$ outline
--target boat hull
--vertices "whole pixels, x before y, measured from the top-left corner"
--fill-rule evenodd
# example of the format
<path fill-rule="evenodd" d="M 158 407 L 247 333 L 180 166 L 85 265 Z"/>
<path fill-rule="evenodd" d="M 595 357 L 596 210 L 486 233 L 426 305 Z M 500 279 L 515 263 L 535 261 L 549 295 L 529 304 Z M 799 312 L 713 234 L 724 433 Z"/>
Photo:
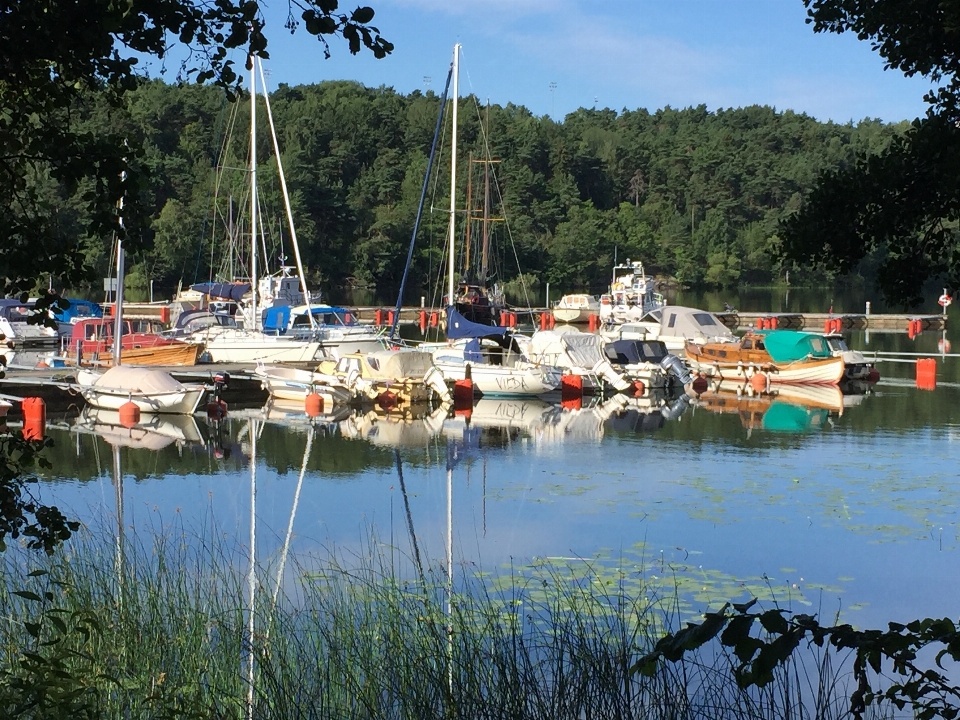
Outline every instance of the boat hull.
<path fill-rule="evenodd" d="M 493 365 L 471 364 L 470 369 L 471 377 L 475 391 L 479 391 L 483 396 L 502 397 L 532 397 L 548 393 L 559 387 L 561 380 L 560 371 L 538 367 L 520 368 Z M 466 365 L 455 363 L 434 362 L 448 383 L 466 379 Z"/>
<path fill-rule="evenodd" d="M 797 362 L 777 365 L 772 363 L 754 364 L 750 363 L 724 364 L 713 360 L 705 361 L 688 352 L 687 363 L 694 369 L 712 377 L 742 381 L 760 372 L 765 373 L 771 383 L 837 385 L 844 376 L 845 366 L 842 358 L 838 357 Z"/>
<path fill-rule="evenodd" d="M 126 365 L 157 366 L 191 366 L 196 365 L 204 348 L 202 344 L 178 343 L 145 348 L 124 348 L 121 352 L 121 362 Z M 97 365 L 106 367 L 113 364 L 113 356 L 111 352 L 99 352 L 94 357 Z"/>
<path fill-rule="evenodd" d="M 346 388 L 333 383 L 337 379 L 323 374 L 292 368 L 259 366 L 255 372 L 261 380 L 263 386 L 273 398 L 290 403 L 298 403 L 302 406 L 308 394 L 317 393 L 323 399 L 325 407 L 347 403 L 353 398 L 353 394 Z"/>
<path fill-rule="evenodd" d="M 203 332 L 193 336 L 192 342 L 204 345 L 205 351 L 203 356 L 206 361 L 213 363 L 293 363 L 319 361 L 325 357 L 322 343 L 315 341 L 303 341 L 291 338 L 267 335 L 257 332 L 248 332 L 241 330 L 229 330 L 212 333 Z"/>

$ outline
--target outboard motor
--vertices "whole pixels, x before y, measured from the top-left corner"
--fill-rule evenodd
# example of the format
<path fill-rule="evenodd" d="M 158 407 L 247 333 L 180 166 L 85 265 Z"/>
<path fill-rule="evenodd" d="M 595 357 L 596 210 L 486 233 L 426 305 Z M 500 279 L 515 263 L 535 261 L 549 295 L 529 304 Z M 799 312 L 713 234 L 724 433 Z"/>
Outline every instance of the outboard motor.
<path fill-rule="evenodd" d="M 677 356 L 673 355 L 666 355 L 660 362 L 660 366 L 668 373 L 674 375 L 684 387 L 693 380 L 692 376 L 689 370 Z"/>

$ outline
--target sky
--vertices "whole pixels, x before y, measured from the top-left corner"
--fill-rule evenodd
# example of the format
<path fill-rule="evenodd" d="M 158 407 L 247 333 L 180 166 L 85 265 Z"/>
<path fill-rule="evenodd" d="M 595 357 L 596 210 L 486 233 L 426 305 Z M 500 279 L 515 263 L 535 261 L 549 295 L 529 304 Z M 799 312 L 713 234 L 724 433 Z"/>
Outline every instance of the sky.
<path fill-rule="evenodd" d="M 343 40 L 331 38 L 331 58 L 325 61 L 321 45 L 301 28 L 293 36 L 284 27 L 288 7 L 285 0 L 262 0 L 267 26 L 270 85 L 315 83 L 325 80 L 356 80 L 368 86 L 389 86 L 405 94 L 417 89 L 441 93 L 455 42 L 462 44 L 461 94 L 471 93 L 499 104 L 510 102 L 558 119 L 580 107 L 656 110 L 665 106 L 680 108 L 705 104 L 709 110 L 759 104 L 806 113 L 822 121 L 855 122 L 870 117 L 893 123 L 922 115 L 927 105 L 921 99 L 931 84 L 923 78 L 906 78 L 896 70 L 885 70 L 882 58 L 852 34 L 817 34 L 805 22 L 806 12 L 801 0 L 367 0 L 377 13 L 373 23 L 396 48 L 386 59 L 377 60 L 366 50 L 352 57 Z M 353 3 L 341 0 L 343 9 L 353 10 Z"/>

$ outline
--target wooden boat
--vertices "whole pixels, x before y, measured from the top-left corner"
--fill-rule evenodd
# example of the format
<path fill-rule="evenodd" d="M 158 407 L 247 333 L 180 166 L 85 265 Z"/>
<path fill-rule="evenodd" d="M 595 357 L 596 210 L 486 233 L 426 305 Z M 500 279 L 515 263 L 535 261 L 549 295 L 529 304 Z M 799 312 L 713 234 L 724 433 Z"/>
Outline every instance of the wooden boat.
<path fill-rule="evenodd" d="M 818 335 L 788 330 L 777 330 L 761 334 L 750 332 L 736 342 L 708 343 L 701 344 L 688 342 L 686 346 L 686 361 L 692 368 L 710 376 L 728 379 L 745 379 L 762 372 L 770 383 L 820 384 L 837 385 L 844 376 L 844 362 L 842 357 L 835 357 L 823 337 Z"/>
<path fill-rule="evenodd" d="M 124 328 L 121 339 L 121 363 L 135 365 L 174 365 L 191 366 L 197 363 L 204 347 L 155 333 L 138 331 L 130 321 L 123 321 Z M 89 318 L 74 323 L 67 356 L 76 359 L 78 347 L 80 364 L 96 364 L 102 366 L 113 365 L 112 349 L 114 328 L 114 320 L 110 318 Z"/>
<path fill-rule="evenodd" d="M 595 296 L 587 294 L 569 294 L 563 296 L 556 304 L 553 309 L 553 314 L 557 321 L 564 323 L 584 323 L 588 322 L 590 315 L 600 315 L 600 302 Z"/>
<path fill-rule="evenodd" d="M 109 410 L 119 410 L 126 402 L 132 402 L 144 413 L 193 414 L 208 389 L 202 385 L 185 386 L 163 370 L 120 365 L 101 372 L 86 370 L 77 370 L 77 384 L 82 395 L 88 404 L 94 407 Z"/>

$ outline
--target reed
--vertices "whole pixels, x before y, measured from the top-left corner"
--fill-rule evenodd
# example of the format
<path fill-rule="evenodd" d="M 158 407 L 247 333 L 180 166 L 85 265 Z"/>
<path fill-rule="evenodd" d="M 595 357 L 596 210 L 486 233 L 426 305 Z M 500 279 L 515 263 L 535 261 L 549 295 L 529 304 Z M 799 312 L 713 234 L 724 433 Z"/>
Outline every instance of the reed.
<path fill-rule="evenodd" d="M 626 718 L 660 720 L 687 718 L 841 718 L 846 713 L 846 678 L 829 655 L 812 652 L 792 663 L 766 689 L 745 691 L 736 686 L 730 670 L 735 661 L 718 650 L 703 650 L 647 679 L 629 669 L 679 617 L 675 598 L 648 597 L 583 562 L 577 567 L 548 564 L 504 571 L 494 579 L 457 567 L 453 584 L 442 566 L 427 563 L 421 575 L 392 548 L 386 550 L 372 537 L 360 555 L 294 558 L 274 605 L 274 567 L 268 562 L 258 566 L 253 643 L 249 643 L 245 562 L 217 531 L 196 537 L 178 530 L 142 539 L 131 535 L 118 547 L 114 538 L 83 534 L 51 561 L 12 551 L 4 554 L 0 568 L 0 701 L 29 718 L 54 717 L 67 706 L 73 715 L 103 718 L 388 718 L 425 720 L 432 718 Z M 253 705 L 248 706 L 248 661 L 251 651 L 254 661 Z M 27 562 L 43 562 L 42 575 L 27 577 Z M 39 681 L 47 694 L 27 687 Z"/>

